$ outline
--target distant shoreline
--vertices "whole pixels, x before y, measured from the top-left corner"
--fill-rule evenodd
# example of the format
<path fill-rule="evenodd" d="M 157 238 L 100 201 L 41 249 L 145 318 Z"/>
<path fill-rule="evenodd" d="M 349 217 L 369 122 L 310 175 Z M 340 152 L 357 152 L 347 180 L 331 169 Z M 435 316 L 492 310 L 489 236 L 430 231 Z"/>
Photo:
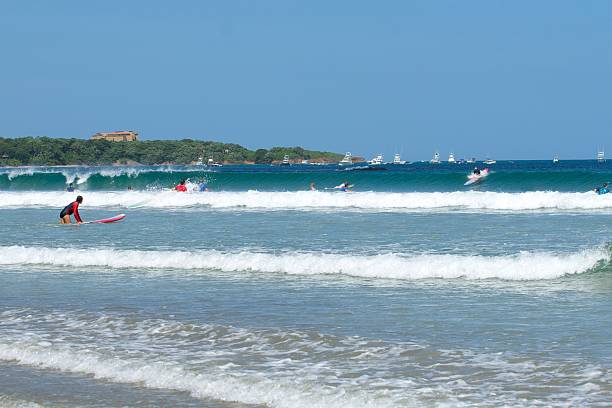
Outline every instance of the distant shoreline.
<path fill-rule="evenodd" d="M 0 166 L 25 166 L 29 165 L 50 166 L 68 166 L 72 165 L 105 166 L 126 165 L 130 166 L 169 165 L 192 165 L 197 163 L 244 164 L 277 164 L 287 159 L 290 163 L 296 164 L 306 160 L 313 163 L 330 163 L 339 162 L 344 155 L 332 152 L 309 150 L 299 147 L 273 147 L 269 149 L 250 150 L 237 144 L 186 139 L 177 140 L 122 141 L 94 140 L 40 137 L 24 137 L 20 138 L 0 138 Z"/>

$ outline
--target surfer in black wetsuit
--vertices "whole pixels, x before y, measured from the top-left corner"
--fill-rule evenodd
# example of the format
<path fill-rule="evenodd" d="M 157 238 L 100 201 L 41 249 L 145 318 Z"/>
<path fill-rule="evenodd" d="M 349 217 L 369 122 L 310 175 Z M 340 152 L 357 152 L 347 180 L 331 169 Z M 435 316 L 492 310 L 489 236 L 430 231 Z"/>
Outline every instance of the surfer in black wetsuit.
<path fill-rule="evenodd" d="M 65 207 L 60 213 L 60 224 L 70 224 L 71 220 L 70 215 L 74 215 L 76 221 L 79 225 L 83 222 L 79 214 L 78 210 L 79 204 L 81 204 L 83 200 L 83 197 L 79 195 L 74 202 L 72 202 Z"/>
<path fill-rule="evenodd" d="M 477 167 L 475 167 L 473 171 L 473 174 L 476 175 L 480 175 L 481 173 L 480 169 Z"/>

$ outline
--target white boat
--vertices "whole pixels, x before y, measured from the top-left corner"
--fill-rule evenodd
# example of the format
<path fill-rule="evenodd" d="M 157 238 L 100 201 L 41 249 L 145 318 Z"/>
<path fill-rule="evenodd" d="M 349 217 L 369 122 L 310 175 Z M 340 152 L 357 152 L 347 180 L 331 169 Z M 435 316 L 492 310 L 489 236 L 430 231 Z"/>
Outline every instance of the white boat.
<path fill-rule="evenodd" d="M 349 152 L 347 152 L 344 157 L 339 163 L 339 165 L 344 166 L 348 165 L 352 165 L 352 154 Z"/>
<path fill-rule="evenodd" d="M 212 158 L 209 158 L 207 164 L 208 166 L 213 167 L 222 167 L 222 164 L 219 163 L 214 161 Z"/>
<path fill-rule="evenodd" d="M 467 159 L 466 162 L 467 163 L 475 163 L 476 161 L 476 159 L 472 157 L 472 158 Z"/>
<path fill-rule="evenodd" d="M 559 161 L 559 159 L 557 155 L 555 155 L 553 159 L 553 163 L 558 163 Z"/>
<path fill-rule="evenodd" d="M 304 158 L 301 162 L 302 165 L 306 165 L 310 164 L 309 161 L 310 160 L 305 159 Z"/>
<path fill-rule="evenodd" d="M 200 166 L 204 165 L 203 160 L 203 158 L 202 157 L 198 157 L 198 161 L 194 164 Z"/>
<path fill-rule="evenodd" d="M 496 160 L 491 159 L 487 159 L 482 163 L 490 165 L 492 164 L 495 164 L 496 162 Z"/>
<path fill-rule="evenodd" d="M 430 163 L 435 164 L 439 164 L 440 162 L 440 154 L 437 152 L 435 152 L 433 157 L 430 161 Z"/>
<path fill-rule="evenodd" d="M 373 158 L 369 161 L 368 162 L 369 165 L 382 165 L 383 163 L 383 158 L 382 154 L 380 154 Z"/>
<path fill-rule="evenodd" d="M 405 160 L 401 160 L 401 158 L 400 154 L 396 153 L 394 156 L 393 162 L 391 163 L 398 165 L 402 165 L 406 164 L 406 162 Z"/>
<path fill-rule="evenodd" d="M 449 155 L 448 159 L 448 163 L 456 163 L 455 156 L 454 158 L 454 153 L 451 152 Z"/>
<path fill-rule="evenodd" d="M 601 163 L 606 161 L 605 158 L 605 153 L 603 149 L 601 149 L 597 154 L 597 161 Z"/>

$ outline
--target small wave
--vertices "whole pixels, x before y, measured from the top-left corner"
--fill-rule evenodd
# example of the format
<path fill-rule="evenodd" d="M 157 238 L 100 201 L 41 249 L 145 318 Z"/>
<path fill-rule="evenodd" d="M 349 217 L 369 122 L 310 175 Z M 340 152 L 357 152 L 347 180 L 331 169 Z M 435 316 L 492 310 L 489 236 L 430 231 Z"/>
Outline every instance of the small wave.
<path fill-rule="evenodd" d="M 6 395 L 0 395 L 0 407 L 5 408 L 43 408 L 43 406 L 34 402 L 17 399 Z"/>
<path fill-rule="evenodd" d="M 464 349 L 441 349 L 411 342 L 392 342 L 355 336 L 345 337 L 310 331 L 240 328 L 229 326 L 161 319 L 144 319 L 139 315 L 22 309 L 0 312 L 0 359 L 9 363 L 90 375 L 113 382 L 135 384 L 144 387 L 185 391 L 194 397 L 289 408 L 308 407 L 384 407 L 407 406 L 502 406 L 565 405 L 580 406 L 588 402 L 595 405 L 609 401 L 605 386 L 611 380 L 606 368 L 552 354 L 548 356 L 541 353 L 481 352 Z M 551 392 L 541 392 L 552 383 L 556 385 Z"/>
<path fill-rule="evenodd" d="M 593 269 L 600 263 L 610 261 L 610 252 L 607 248 L 593 249 L 570 254 L 532 253 L 524 252 L 513 255 L 497 256 L 384 254 L 367 256 L 351 254 L 307 253 L 277 254 L 244 251 L 229 253 L 212 250 L 194 252 L 184 251 L 149 251 L 106 249 L 72 249 L 68 251 L 44 247 L 3 246 L 0 250 L 0 265 L 46 265 L 80 267 L 143 268 L 193 270 L 214 270 L 226 272 L 257 272 L 302 275 L 345 275 L 354 277 L 411 280 L 439 278 L 449 279 L 462 278 L 470 280 L 490 279 L 519 280 L 538 280 L 553 279 L 568 275 L 583 273 Z"/>
<path fill-rule="evenodd" d="M 308 211 L 317 210 L 343 210 L 390 211 L 394 212 L 423 210 L 430 211 L 468 210 L 473 211 L 557 211 L 612 210 L 612 194 L 599 196 L 592 192 L 580 193 L 545 192 L 503 193 L 491 192 L 390 193 L 382 192 L 362 192 L 352 193 L 299 191 L 301 192 L 265 192 L 255 191 L 237 192 L 177 193 L 173 191 L 136 191 L 132 192 L 85 192 L 84 206 L 98 207 L 145 208 L 167 209 L 180 208 L 203 209 L 211 208 L 220 209 L 298 210 Z M 67 200 L 73 198 L 74 194 L 63 192 L 0 192 L 0 207 L 47 207 L 60 208 L 66 205 Z"/>
<path fill-rule="evenodd" d="M 194 397 L 239 402 L 250 404 L 263 404 L 274 407 L 291 408 L 320 406 L 321 407 L 391 407 L 395 405 L 390 399 L 364 391 L 355 390 L 350 393 L 344 393 L 330 387 L 320 387 L 313 384 L 302 384 L 296 380 L 269 379 L 263 376 L 251 375 L 234 375 L 222 373 L 192 372 L 175 363 L 159 361 L 139 361 L 134 359 L 118 358 L 90 351 L 78 350 L 74 351 L 67 347 L 57 346 L 49 347 L 45 344 L 25 342 L 7 343 L 3 340 L 0 344 L 0 359 L 67 372 L 89 374 L 97 378 L 123 383 L 138 383 L 150 388 L 169 389 L 188 392 Z"/>

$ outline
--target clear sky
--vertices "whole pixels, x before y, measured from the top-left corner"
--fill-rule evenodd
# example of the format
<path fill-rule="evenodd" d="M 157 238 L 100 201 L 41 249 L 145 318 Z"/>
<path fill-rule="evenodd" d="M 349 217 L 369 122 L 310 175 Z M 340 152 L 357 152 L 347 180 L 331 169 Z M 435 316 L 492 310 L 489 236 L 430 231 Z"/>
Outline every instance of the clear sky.
<path fill-rule="evenodd" d="M 368 156 L 381 152 L 390 159 L 395 150 L 412 160 L 430 158 L 435 149 L 445 158 L 450 150 L 458 157 L 528 158 L 593 158 L 599 145 L 612 149 L 612 1 L 321 1 L 315 0 L 123 1 L 1 0 L 0 5 L 0 136 L 40 135 L 85 138 L 100 130 L 137 129 L 143 139 L 208 139 L 239 143 L 251 148 L 294 145 Z"/>

